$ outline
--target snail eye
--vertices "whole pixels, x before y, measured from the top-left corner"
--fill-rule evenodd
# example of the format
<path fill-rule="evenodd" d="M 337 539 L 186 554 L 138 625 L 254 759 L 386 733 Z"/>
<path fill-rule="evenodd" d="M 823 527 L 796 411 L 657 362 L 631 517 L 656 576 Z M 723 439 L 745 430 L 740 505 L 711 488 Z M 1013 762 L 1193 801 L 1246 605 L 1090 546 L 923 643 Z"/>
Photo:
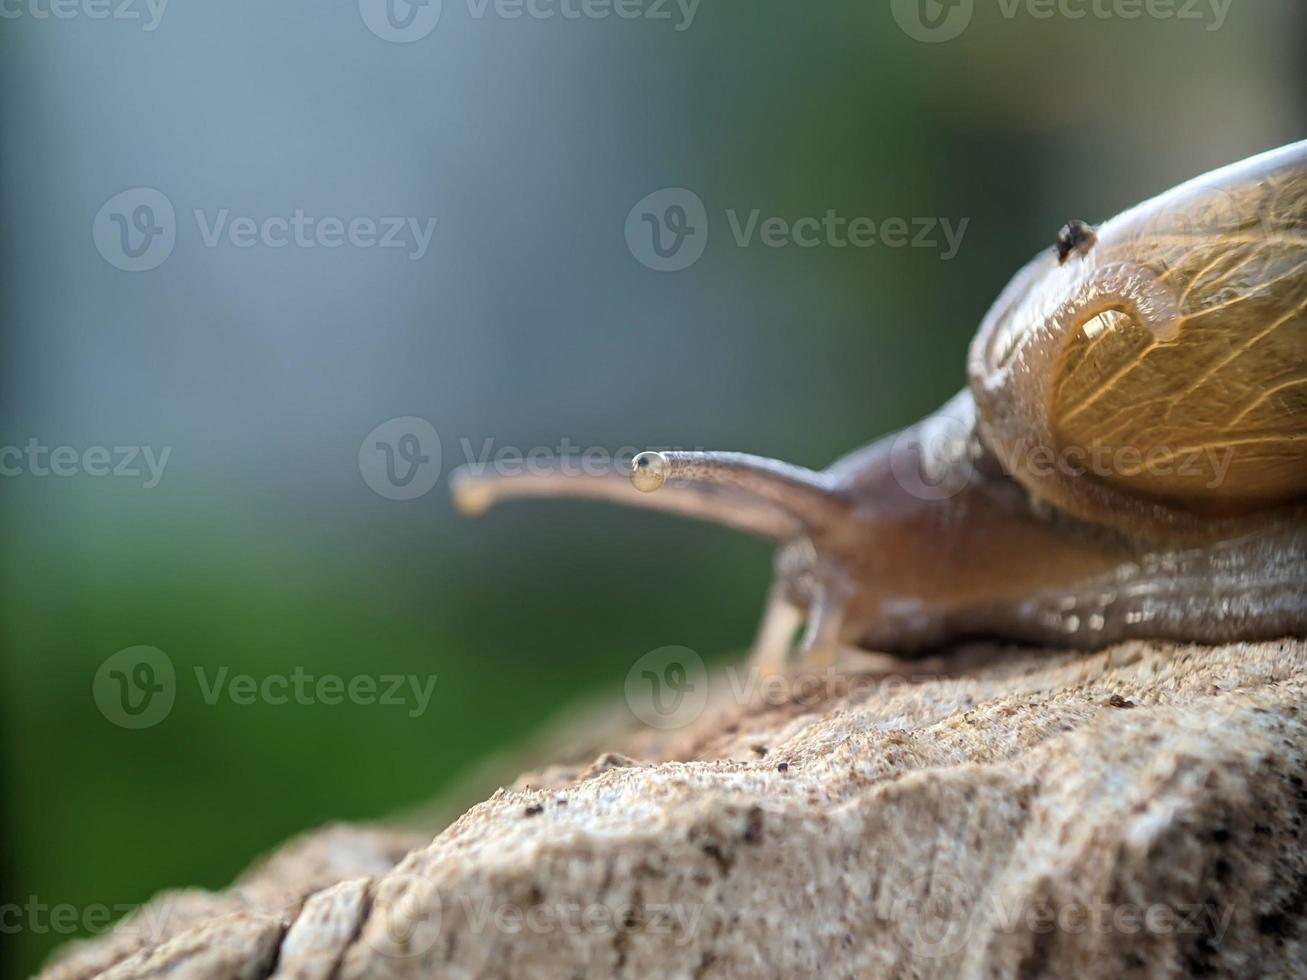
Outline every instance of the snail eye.
<path fill-rule="evenodd" d="M 1094 229 L 1085 222 L 1078 220 L 1071 220 L 1059 230 L 1056 241 L 1056 247 L 1059 265 L 1064 264 L 1073 252 L 1078 255 L 1082 256 L 1088 253 L 1097 241 L 1097 236 Z"/>

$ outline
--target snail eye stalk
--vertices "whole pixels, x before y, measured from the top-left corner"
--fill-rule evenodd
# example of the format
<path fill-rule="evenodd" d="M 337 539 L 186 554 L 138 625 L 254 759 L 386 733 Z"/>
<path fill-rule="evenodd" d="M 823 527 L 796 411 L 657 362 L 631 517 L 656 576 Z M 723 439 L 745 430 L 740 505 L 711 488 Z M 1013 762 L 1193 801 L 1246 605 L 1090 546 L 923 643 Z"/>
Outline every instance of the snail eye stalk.
<path fill-rule="evenodd" d="M 665 486 L 683 485 L 720 488 L 739 497 L 773 507 L 793 518 L 807 531 L 821 531 L 848 518 L 848 502 L 832 476 L 772 459 L 734 452 L 676 452 L 643 452 L 634 458 L 630 475 L 632 484 L 644 493 L 657 493 Z"/>
<path fill-rule="evenodd" d="M 558 461 L 550 465 L 501 474 L 467 465 L 454 472 L 451 489 L 456 507 L 467 515 L 478 516 L 493 506 L 506 500 L 549 497 L 585 498 L 685 515 L 730 527 L 777 541 L 789 541 L 803 534 L 801 523 L 777 506 L 729 487 L 710 484 L 682 483 L 665 487 L 655 494 L 638 492 L 632 485 L 630 464 L 613 460 L 601 465 L 581 465 L 574 461 Z"/>

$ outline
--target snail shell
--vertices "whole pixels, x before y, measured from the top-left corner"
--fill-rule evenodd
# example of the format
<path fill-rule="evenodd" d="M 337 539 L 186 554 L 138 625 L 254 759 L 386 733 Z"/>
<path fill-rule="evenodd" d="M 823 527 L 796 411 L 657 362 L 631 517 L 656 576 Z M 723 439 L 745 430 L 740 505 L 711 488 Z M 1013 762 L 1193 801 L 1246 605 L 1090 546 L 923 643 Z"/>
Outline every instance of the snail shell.
<path fill-rule="evenodd" d="M 1138 532 L 1144 518 L 1167 525 L 1194 525 L 1190 517 L 1242 515 L 1307 496 L 1307 144 L 1296 144 L 1192 180 L 1104 224 L 1090 241 L 1039 256 L 1017 275 L 987 315 L 970 351 L 969 370 L 983 441 L 1014 477 L 1040 498 L 1085 520 Z M 1066 467 L 1031 467 L 1033 445 L 1049 446 L 1063 458 L 1085 461 L 1085 478 Z"/>

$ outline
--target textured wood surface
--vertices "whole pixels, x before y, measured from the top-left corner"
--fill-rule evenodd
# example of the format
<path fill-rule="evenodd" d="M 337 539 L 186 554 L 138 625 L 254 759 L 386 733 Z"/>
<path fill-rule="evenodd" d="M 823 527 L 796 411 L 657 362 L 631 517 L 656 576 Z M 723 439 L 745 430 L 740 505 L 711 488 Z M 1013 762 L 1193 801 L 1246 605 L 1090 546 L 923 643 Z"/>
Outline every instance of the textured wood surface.
<path fill-rule="evenodd" d="M 610 751 L 586 764 L 560 764 L 520 777 L 431 837 L 402 830 L 332 827 L 294 841 L 221 894 L 165 893 L 105 937 L 69 948 L 47 971 L 48 978 L 128 977 L 955 977 L 1296 976 L 1307 972 L 1307 788 L 1306 643 L 1283 641 L 1213 648 L 1131 644 L 1093 655 L 980 650 L 843 678 L 803 673 L 769 686 L 739 670 L 713 676 L 709 705 L 688 726 L 611 735 Z M 594 726 L 581 720 L 576 740 L 594 739 Z"/>

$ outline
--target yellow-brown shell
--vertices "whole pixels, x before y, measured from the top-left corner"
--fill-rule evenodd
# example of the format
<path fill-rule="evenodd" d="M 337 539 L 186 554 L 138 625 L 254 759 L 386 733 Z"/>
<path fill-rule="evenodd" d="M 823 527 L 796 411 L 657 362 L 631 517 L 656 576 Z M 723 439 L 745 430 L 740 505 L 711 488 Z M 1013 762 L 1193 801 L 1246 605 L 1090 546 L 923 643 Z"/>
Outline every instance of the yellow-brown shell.
<path fill-rule="evenodd" d="M 1307 497 L 1307 143 L 1299 143 L 1193 180 L 1101 226 L 1096 243 L 1062 263 L 1050 252 L 1027 265 L 994 305 L 973 345 L 970 367 L 983 438 L 1016 477 L 1034 491 L 1090 519 L 1115 523 L 1095 510 L 1144 500 L 1193 514 L 1238 514 Z M 1108 490 L 1097 498 L 1074 485 L 1087 479 Z"/>

